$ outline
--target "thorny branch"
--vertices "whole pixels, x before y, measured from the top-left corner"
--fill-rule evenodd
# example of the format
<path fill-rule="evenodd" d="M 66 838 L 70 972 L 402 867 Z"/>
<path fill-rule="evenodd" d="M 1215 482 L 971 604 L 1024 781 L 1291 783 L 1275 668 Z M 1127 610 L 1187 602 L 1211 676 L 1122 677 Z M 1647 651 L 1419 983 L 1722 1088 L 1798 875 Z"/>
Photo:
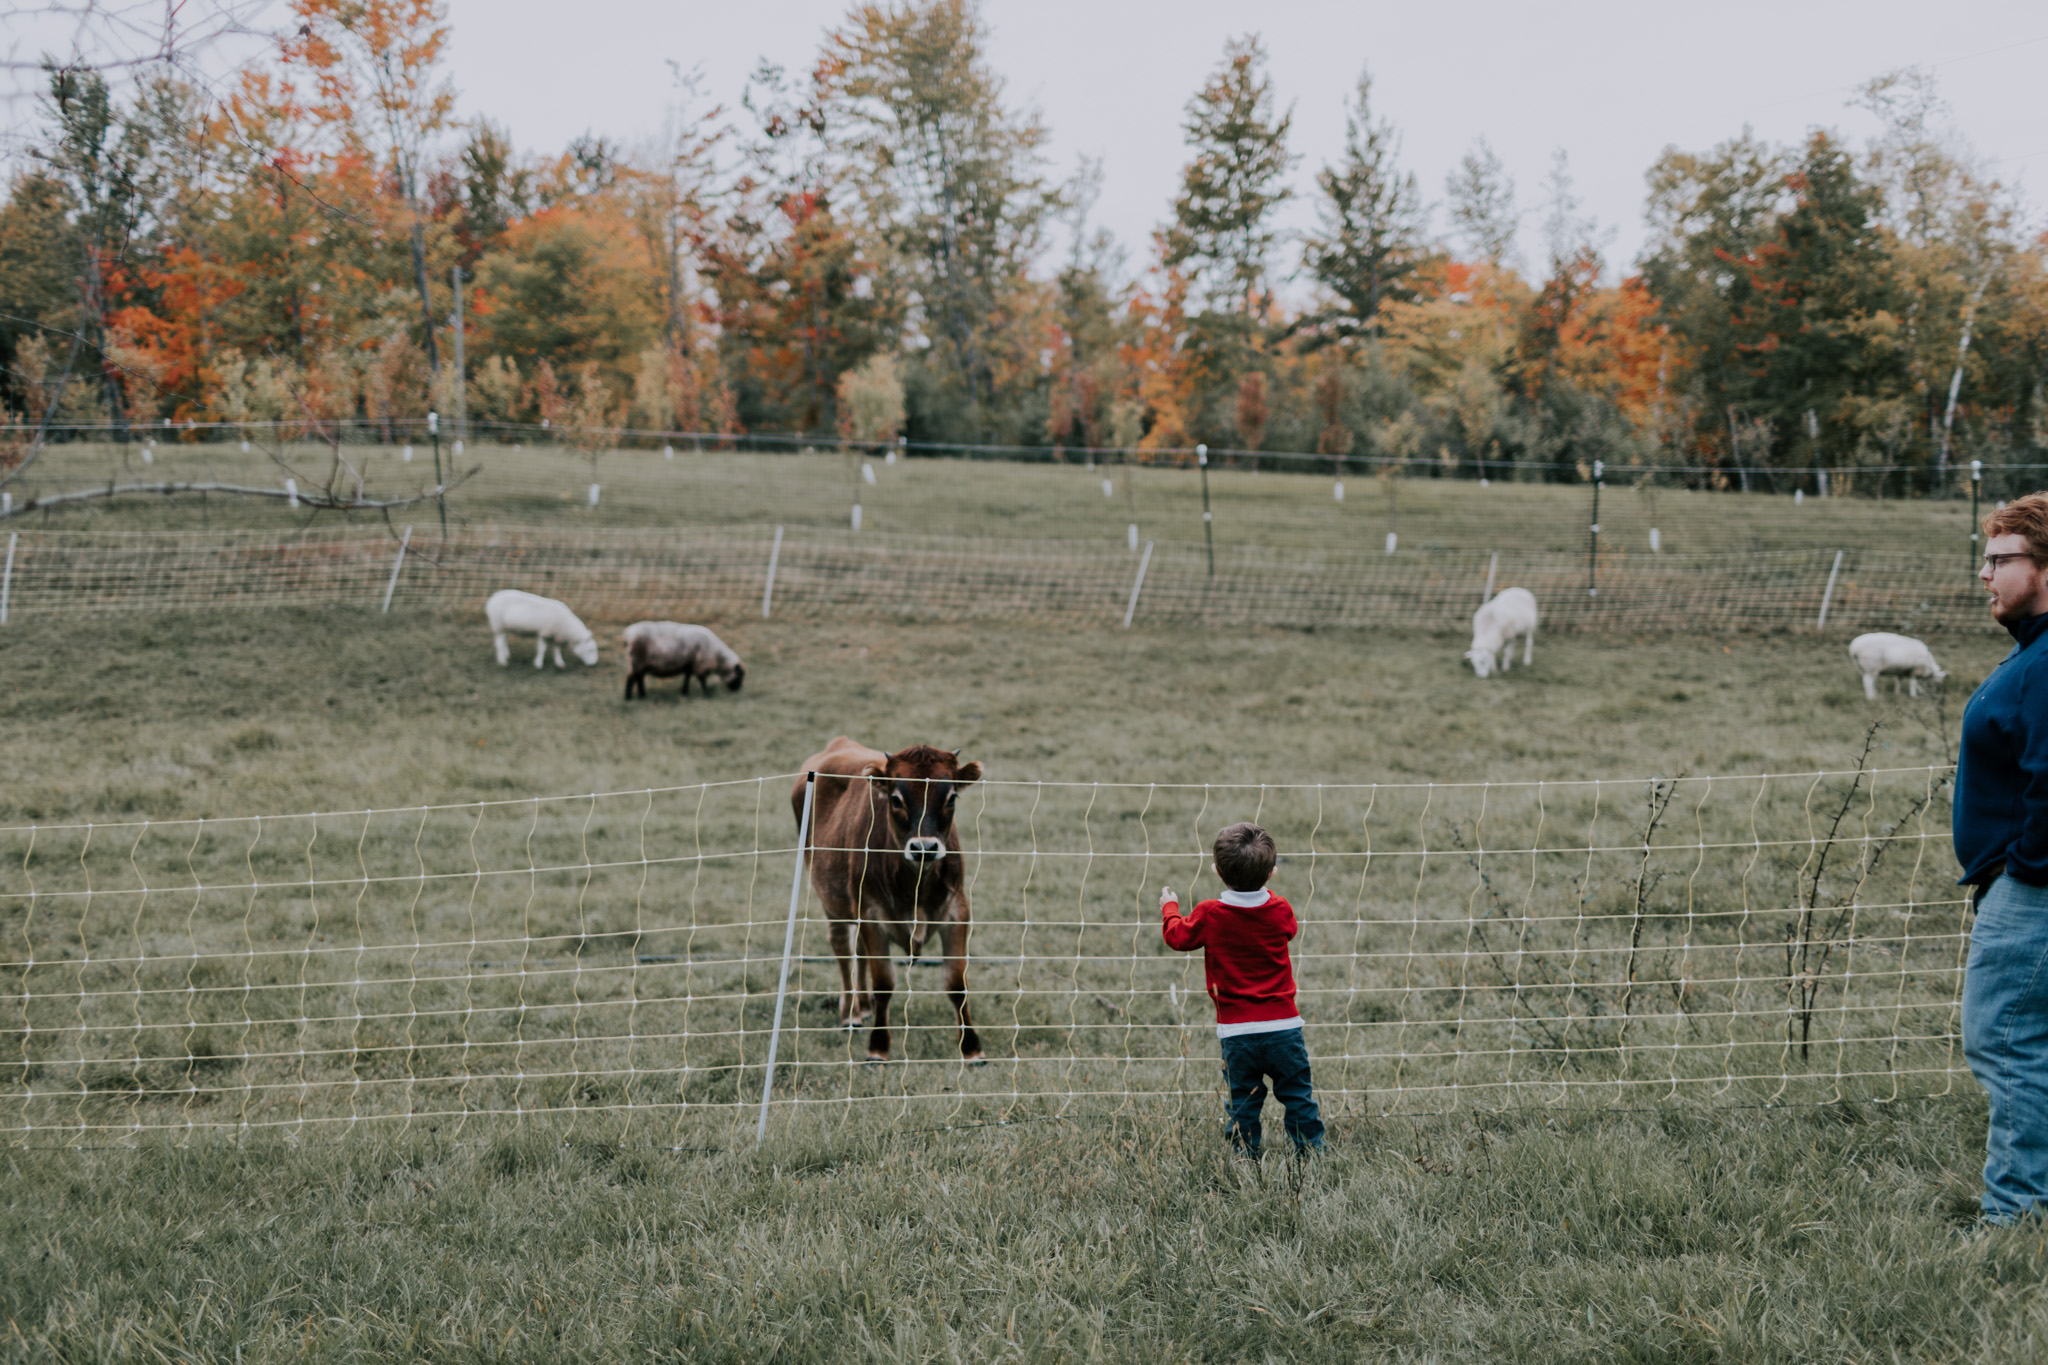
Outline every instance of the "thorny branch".
<path fill-rule="evenodd" d="M 1858 841 L 1862 847 L 1854 882 L 1845 897 L 1835 897 L 1831 906 L 1822 904 L 1822 876 L 1839 837 L 1840 827 L 1869 773 L 1869 760 L 1884 719 L 1872 721 L 1857 761 L 1854 779 L 1831 821 L 1810 879 L 1802 876 L 1798 911 L 1788 931 L 1786 946 L 1787 984 L 1796 1001 L 1795 1021 L 1799 1029 L 1802 1060 L 1810 1055 L 1810 1038 L 1818 997 L 1833 951 L 1858 904 L 1865 885 L 1899 835 L 1930 804 L 1938 788 L 1919 794 L 1895 820 L 1882 825 L 1882 837 L 1874 842 L 1866 838 Z M 1830 909 L 1835 913 L 1817 935 L 1821 912 Z"/>

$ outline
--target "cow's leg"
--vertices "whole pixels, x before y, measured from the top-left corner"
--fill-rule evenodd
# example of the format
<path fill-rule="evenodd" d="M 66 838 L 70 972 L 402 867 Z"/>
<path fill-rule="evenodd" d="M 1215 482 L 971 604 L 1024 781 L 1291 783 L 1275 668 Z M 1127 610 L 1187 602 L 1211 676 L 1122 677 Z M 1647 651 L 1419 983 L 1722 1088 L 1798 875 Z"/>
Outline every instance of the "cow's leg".
<path fill-rule="evenodd" d="M 945 989 L 958 1023 L 961 1054 L 969 1063 L 979 1065 L 985 1062 L 981 1042 L 971 1020 L 966 990 L 966 967 L 970 924 L 965 897 L 956 897 L 945 927 Z"/>
<path fill-rule="evenodd" d="M 538 638 L 538 647 L 534 663 L 535 669 L 541 669 L 545 667 L 548 645 L 548 641 L 544 635 Z"/>
<path fill-rule="evenodd" d="M 1533 659 L 1533 642 L 1534 632 L 1533 628 L 1524 636 L 1524 661 L 1525 667 L 1532 665 Z"/>
<path fill-rule="evenodd" d="M 1908 675 L 1908 682 L 1909 696 L 1917 698 L 1918 694 L 1917 683 L 1917 675 Z"/>
<path fill-rule="evenodd" d="M 1878 698 L 1875 685 L 1875 674 L 1865 673 L 1863 677 L 1863 685 L 1867 700 L 1874 701 Z"/>
<path fill-rule="evenodd" d="M 553 654 L 555 664 L 558 669 L 562 669 L 566 667 L 559 643 L 554 645 Z"/>
<path fill-rule="evenodd" d="M 509 664 L 509 650 L 506 635 L 502 632 L 494 632 L 494 644 L 496 660 L 502 667 Z"/>
<path fill-rule="evenodd" d="M 854 926 L 850 920 L 832 915 L 828 924 L 828 938 L 840 976 L 842 987 L 839 1005 L 839 1016 L 842 1027 L 849 1029 L 859 1027 L 857 995 L 855 991 Z"/>
<path fill-rule="evenodd" d="M 868 1060 L 872 1062 L 888 1061 L 890 1050 L 889 1011 L 895 982 L 888 937 L 882 926 L 865 920 L 862 927 L 863 962 L 869 970 L 873 991 L 873 1027 L 869 1035 Z"/>
<path fill-rule="evenodd" d="M 637 672 L 629 672 L 625 684 L 624 699 L 629 700 L 634 699 L 636 683 L 642 685 L 644 695 L 644 684 L 642 680 L 642 675 Z"/>

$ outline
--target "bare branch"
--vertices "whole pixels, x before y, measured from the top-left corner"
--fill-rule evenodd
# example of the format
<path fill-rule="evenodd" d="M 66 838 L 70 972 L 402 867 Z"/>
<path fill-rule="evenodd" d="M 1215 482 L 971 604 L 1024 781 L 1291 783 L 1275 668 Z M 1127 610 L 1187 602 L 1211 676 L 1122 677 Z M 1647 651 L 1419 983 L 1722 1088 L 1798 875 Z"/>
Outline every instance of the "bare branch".
<path fill-rule="evenodd" d="M 128 494 L 173 495 L 187 493 L 217 493 L 296 502 L 314 510 L 357 511 L 390 511 L 434 500 L 481 472 L 481 464 L 463 472 L 447 483 L 405 498 L 384 500 L 338 497 L 314 487 L 294 493 L 281 488 L 235 485 L 216 482 L 177 482 L 116 484 L 36 497 L 0 515 L 0 520 L 22 516 L 32 511 L 88 502 Z"/>

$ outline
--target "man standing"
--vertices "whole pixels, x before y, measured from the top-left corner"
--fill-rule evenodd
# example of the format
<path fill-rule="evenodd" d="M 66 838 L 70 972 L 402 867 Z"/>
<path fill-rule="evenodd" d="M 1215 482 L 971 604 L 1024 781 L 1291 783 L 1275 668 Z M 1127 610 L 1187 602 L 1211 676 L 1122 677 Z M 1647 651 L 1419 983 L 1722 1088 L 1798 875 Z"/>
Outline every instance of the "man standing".
<path fill-rule="evenodd" d="M 1967 883 L 1976 891 L 1976 911 L 1961 1005 L 1965 1058 L 1990 1098 L 1981 1226 L 2008 1226 L 2048 1202 L 2048 642 L 2048 493 L 2019 498 L 1985 517 L 1986 551 L 1978 576 L 1990 593 L 1992 616 L 2014 636 L 2015 647 L 1970 698 L 1964 712 L 1953 812 L 1953 844 Z"/>

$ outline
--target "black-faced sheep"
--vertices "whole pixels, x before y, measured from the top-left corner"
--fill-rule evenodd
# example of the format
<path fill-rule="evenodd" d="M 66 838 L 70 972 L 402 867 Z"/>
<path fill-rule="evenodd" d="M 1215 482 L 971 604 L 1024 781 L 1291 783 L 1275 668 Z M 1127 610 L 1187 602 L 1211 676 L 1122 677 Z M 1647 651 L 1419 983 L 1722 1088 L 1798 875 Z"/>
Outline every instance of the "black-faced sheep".
<path fill-rule="evenodd" d="M 624 633 L 629 669 L 625 690 L 626 699 L 646 695 L 646 677 L 682 677 L 681 695 L 686 696 L 692 677 L 700 680 L 703 691 L 708 695 L 710 677 L 717 676 L 732 693 L 740 690 L 746 672 L 740 659 L 714 632 L 703 626 L 664 621 L 642 621 L 629 626 Z"/>

